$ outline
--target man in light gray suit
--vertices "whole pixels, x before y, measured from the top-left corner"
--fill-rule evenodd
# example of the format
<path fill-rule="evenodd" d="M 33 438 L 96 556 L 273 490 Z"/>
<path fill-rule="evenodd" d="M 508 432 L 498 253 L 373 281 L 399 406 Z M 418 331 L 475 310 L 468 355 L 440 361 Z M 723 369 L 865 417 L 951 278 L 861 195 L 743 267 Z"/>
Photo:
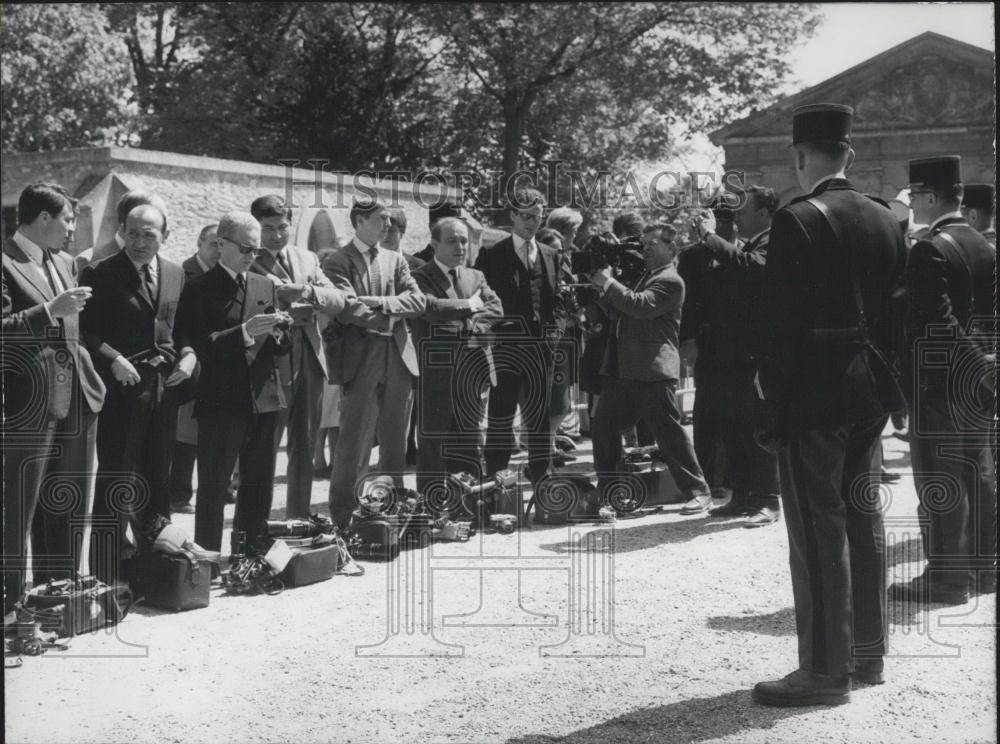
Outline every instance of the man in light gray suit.
<path fill-rule="evenodd" d="M 670 224 L 651 224 L 643 232 L 643 255 L 647 269 L 632 290 L 611 277 L 610 268 L 599 269 L 590 279 L 602 292 L 602 298 L 609 311 L 612 330 L 606 350 L 602 372 L 608 376 L 593 415 L 594 457 L 600 485 L 604 492 L 615 483 L 614 471 L 622 455 L 622 433 L 643 419 L 653 434 L 663 457 L 681 493 L 700 505 L 699 514 L 705 515 L 711 502 L 710 490 L 694 452 L 692 443 L 682 425 L 676 398 L 676 389 L 680 374 L 678 339 L 685 284 L 676 271 L 675 229 Z"/>
<path fill-rule="evenodd" d="M 419 374 L 416 352 L 406 319 L 419 317 L 425 310 L 425 299 L 401 254 L 378 247 L 389 227 L 389 212 L 376 199 L 362 199 L 354 203 L 349 216 L 356 235 L 351 243 L 326 258 L 323 269 L 334 285 L 345 293 L 345 308 L 327 331 L 330 382 L 343 385 L 340 425 L 345 434 L 337 443 L 330 483 L 330 509 L 332 522 L 346 530 L 355 506 L 355 489 L 358 477 L 366 470 L 376 429 L 380 448 L 379 471 L 393 476 L 397 486 L 402 486 L 401 474 L 405 466 L 406 435 L 413 401 L 414 380 Z"/>
<path fill-rule="evenodd" d="M 313 471 L 312 461 L 322 408 L 323 389 L 327 382 L 326 357 L 320 332 L 320 314 L 332 317 L 344 309 L 344 292 L 335 288 L 321 270 L 316 255 L 308 250 L 289 244 L 292 211 L 279 195 L 266 195 L 254 200 L 249 210 L 261 225 L 261 242 L 264 249 L 254 260 L 251 271 L 269 278 L 275 285 L 279 309 L 289 311 L 294 318 L 289 355 L 279 358 L 279 368 L 289 405 L 287 410 L 280 412 L 275 444 L 276 450 L 287 425 L 287 493 L 286 516 L 290 518 L 308 518 L 310 514 Z"/>

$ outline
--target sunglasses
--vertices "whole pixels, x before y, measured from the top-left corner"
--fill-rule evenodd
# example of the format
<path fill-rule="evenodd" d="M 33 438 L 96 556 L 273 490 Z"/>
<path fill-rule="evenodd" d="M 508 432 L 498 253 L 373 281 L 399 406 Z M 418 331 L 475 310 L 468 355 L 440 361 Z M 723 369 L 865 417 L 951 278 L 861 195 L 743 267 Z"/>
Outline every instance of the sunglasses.
<path fill-rule="evenodd" d="M 260 255 L 265 249 L 256 246 L 252 244 L 240 244 L 226 237 L 222 237 L 221 239 L 236 245 L 242 255 Z"/>

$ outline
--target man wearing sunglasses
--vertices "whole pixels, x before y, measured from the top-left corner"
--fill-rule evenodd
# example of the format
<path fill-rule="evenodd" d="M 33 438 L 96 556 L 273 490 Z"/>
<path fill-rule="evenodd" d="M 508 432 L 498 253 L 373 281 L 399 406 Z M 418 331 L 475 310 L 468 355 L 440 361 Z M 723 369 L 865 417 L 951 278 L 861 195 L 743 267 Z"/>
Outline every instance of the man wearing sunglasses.
<path fill-rule="evenodd" d="M 198 491 L 196 503 L 195 540 L 209 551 L 221 549 L 226 488 L 238 456 L 240 461 L 240 484 L 233 527 L 234 536 L 243 531 L 250 540 L 271 511 L 275 462 L 274 440 L 279 414 L 287 405 L 280 381 L 276 357 L 288 353 L 289 314 L 276 310 L 277 296 L 271 280 L 248 271 L 260 250 L 260 225 L 249 212 L 229 212 L 221 218 L 216 232 L 222 246 L 219 264 L 184 286 L 178 307 L 175 335 L 176 344 L 193 347 L 201 364 L 194 412 L 198 423 Z"/>

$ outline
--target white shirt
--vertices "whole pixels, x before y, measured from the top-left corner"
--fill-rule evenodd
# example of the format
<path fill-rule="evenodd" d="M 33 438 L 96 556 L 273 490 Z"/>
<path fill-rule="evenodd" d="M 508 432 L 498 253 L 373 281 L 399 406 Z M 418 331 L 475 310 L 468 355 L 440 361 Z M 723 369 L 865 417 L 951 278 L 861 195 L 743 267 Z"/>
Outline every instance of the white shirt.
<path fill-rule="evenodd" d="M 249 333 L 246 326 L 246 321 L 241 325 L 244 339 L 244 344 L 249 347 L 254 345 L 254 338 Z M 228 275 L 236 282 L 237 273 L 220 261 L 218 265 L 226 271 Z M 245 272 L 239 274 L 243 280 L 244 290 L 247 285 L 247 277 Z"/>
<path fill-rule="evenodd" d="M 159 281 L 158 257 L 154 256 L 149 265 L 150 269 L 150 274 L 155 292 L 158 287 Z M 145 277 L 143 272 L 142 265 L 133 263 L 141 281 L 144 281 Z"/>
<path fill-rule="evenodd" d="M 842 170 L 835 173 L 826 175 L 822 177 L 814 183 L 809 193 L 813 193 L 823 183 L 829 180 L 836 179 L 846 179 L 846 173 Z"/>
<path fill-rule="evenodd" d="M 457 276 L 457 267 L 449 267 L 438 260 L 435 255 L 432 259 L 448 280 L 453 289 L 457 290 L 455 283 L 450 273 L 452 271 L 456 271 Z M 485 305 L 478 292 L 470 298 L 464 298 L 463 301 L 468 302 L 471 310 L 475 313 L 482 309 Z"/>
<path fill-rule="evenodd" d="M 527 241 L 515 234 L 512 235 L 515 251 L 526 267 L 530 270 L 536 261 L 538 256 L 538 248 L 534 239 Z"/>
<path fill-rule="evenodd" d="M 197 262 L 204 272 L 208 272 L 211 268 L 198 254 L 194 254 Z"/>
<path fill-rule="evenodd" d="M 437 265 L 442 272 L 448 279 L 450 285 L 454 288 L 454 282 L 450 273 L 450 272 L 454 270 L 454 267 L 450 267 L 444 264 L 438 260 L 435 255 L 433 260 Z"/>
<path fill-rule="evenodd" d="M 371 252 L 374 246 L 368 246 L 359 238 L 356 235 L 353 239 L 354 245 L 364 260 L 369 270 L 369 286 L 373 296 L 381 296 L 381 288 L 376 289 L 371 287 L 371 278 L 370 274 L 372 257 Z M 389 321 L 388 329 L 385 333 L 390 335 L 397 318 L 387 314 Z M 379 310 L 384 312 L 383 307 L 382 305 Z"/>
<path fill-rule="evenodd" d="M 962 215 L 960 210 L 956 210 L 940 216 L 931 223 L 928 228 L 928 232 L 932 232 L 939 223 L 945 220 L 956 218 L 962 219 Z"/>

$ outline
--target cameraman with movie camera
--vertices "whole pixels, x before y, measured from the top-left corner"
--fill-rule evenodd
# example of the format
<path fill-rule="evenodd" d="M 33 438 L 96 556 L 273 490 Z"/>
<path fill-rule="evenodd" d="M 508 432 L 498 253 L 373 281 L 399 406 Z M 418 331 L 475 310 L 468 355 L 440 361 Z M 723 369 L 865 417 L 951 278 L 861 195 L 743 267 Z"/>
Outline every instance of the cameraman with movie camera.
<path fill-rule="evenodd" d="M 670 224 L 654 223 L 644 228 L 641 245 L 645 269 L 631 289 L 613 277 L 610 260 L 596 263 L 589 279 L 601 291 L 602 301 L 609 313 L 610 330 L 602 371 L 606 378 L 594 412 L 593 426 L 594 457 L 601 492 L 606 496 L 615 482 L 614 470 L 622 455 L 621 435 L 641 419 L 647 424 L 678 487 L 691 501 L 700 504 L 704 514 L 711 503 L 710 491 L 694 452 L 692 443 L 682 425 L 676 398 L 676 389 L 680 374 L 678 338 L 685 285 L 676 271 L 676 230 Z"/>

